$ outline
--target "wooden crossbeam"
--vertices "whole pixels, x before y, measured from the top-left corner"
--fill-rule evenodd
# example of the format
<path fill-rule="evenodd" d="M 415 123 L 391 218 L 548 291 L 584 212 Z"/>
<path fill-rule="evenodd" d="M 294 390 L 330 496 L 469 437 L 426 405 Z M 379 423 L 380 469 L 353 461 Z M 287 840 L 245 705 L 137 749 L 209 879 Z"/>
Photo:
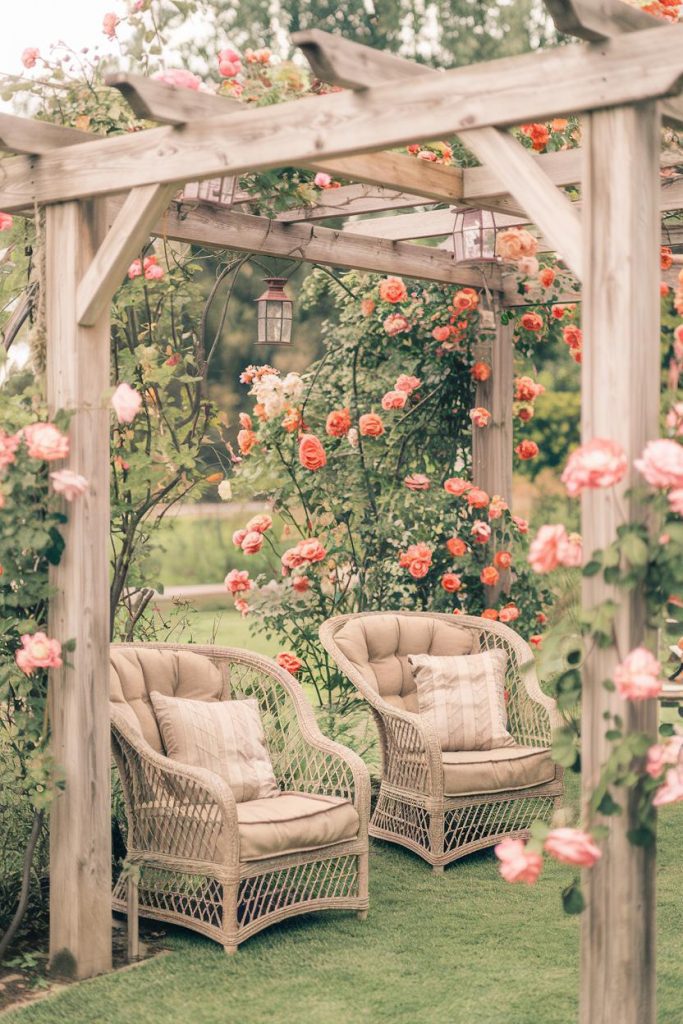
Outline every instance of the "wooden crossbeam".
<path fill-rule="evenodd" d="M 177 189 L 175 185 L 146 185 L 134 189 L 127 195 L 114 221 L 90 262 L 78 289 L 77 300 L 77 321 L 82 326 L 93 326 L 107 307 L 129 264 L 148 240 L 151 230 L 167 207 Z"/>
<path fill-rule="evenodd" d="M 13 153 L 41 155 L 50 152 L 54 149 L 73 145 L 86 141 L 91 141 L 95 138 L 92 134 L 65 127 L 53 125 L 47 122 L 0 113 L 0 149 Z"/>
<path fill-rule="evenodd" d="M 608 108 L 678 93 L 683 72 L 683 25 L 671 25 L 666 32 L 644 31 L 618 37 L 605 46 L 574 45 L 425 76 L 405 84 L 392 84 L 365 90 L 362 96 L 344 92 L 208 118 L 176 128 L 167 126 L 97 141 L 48 153 L 35 164 L 24 156 L 4 161 L 0 193 L 0 209 L 11 211 L 27 207 L 32 201 L 53 202 L 91 195 L 103 195 L 144 184 L 180 182 L 315 161 L 431 139 L 477 127 L 513 124 L 566 112 Z"/>
<path fill-rule="evenodd" d="M 338 230 L 302 223 L 283 224 L 267 218 L 233 212 L 226 209 L 199 207 L 189 211 L 173 203 L 154 231 L 158 235 L 197 245 L 259 253 L 329 266 L 385 273 L 461 286 L 482 287 L 482 274 L 477 269 L 459 266 L 449 254 L 431 247 L 355 235 L 349 236 Z M 488 286 L 503 288 L 499 270 L 487 271 Z"/>
<path fill-rule="evenodd" d="M 557 249 L 561 249 L 568 266 L 580 277 L 581 255 L 581 232 L 580 221 L 567 196 L 558 190 L 529 152 L 509 134 L 491 126 L 460 132 L 460 138 L 483 164 L 490 167 L 503 186 L 507 188 L 528 213 L 530 219 L 553 240 Z M 319 30 L 295 33 L 291 40 L 302 49 L 316 74 L 333 84 L 350 86 L 356 90 L 389 81 L 400 81 L 422 77 L 426 69 L 412 61 L 384 53 Z"/>
<path fill-rule="evenodd" d="M 360 183 L 322 191 L 317 198 L 315 205 L 296 208 L 281 212 L 276 219 L 282 222 L 319 220 L 337 217 L 346 217 L 369 213 L 409 208 L 425 205 L 434 201 L 420 195 L 407 193 L 402 190 L 388 189 L 381 186 Z"/>

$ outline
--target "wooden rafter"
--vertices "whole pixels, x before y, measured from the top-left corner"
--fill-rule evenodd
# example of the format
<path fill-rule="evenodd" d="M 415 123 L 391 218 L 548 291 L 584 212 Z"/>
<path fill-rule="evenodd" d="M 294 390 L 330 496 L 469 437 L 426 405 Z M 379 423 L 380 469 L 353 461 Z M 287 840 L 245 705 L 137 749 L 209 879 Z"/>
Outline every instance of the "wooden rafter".
<path fill-rule="evenodd" d="M 10 211 L 25 208 L 35 199 L 41 203 L 94 195 L 104 195 L 143 184 L 180 182 L 312 161 L 400 145 L 478 127 L 513 124 L 559 113 L 617 106 L 678 93 L 683 72 L 683 24 L 661 32 L 644 31 L 618 37 L 601 47 L 576 45 L 421 77 L 406 85 L 391 84 L 365 90 L 361 97 L 346 92 L 208 118 L 176 128 L 163 127 L 50 152 L 34 165 L 26 156 L 5 160 L 0 188 L 0 208 Z"/>
<path fill-rule="evenodd" d="M 348 217 L 362 214 L 418 207 L 434 201 L 418 194 L 411 194 L 399 189 L 388 189 L 382 186 L 361 183 L 321 191 L 314 205 L 290 209 L 278 214 L 277 220 L 283 222 L 320 220 L 341 217 Z"/>

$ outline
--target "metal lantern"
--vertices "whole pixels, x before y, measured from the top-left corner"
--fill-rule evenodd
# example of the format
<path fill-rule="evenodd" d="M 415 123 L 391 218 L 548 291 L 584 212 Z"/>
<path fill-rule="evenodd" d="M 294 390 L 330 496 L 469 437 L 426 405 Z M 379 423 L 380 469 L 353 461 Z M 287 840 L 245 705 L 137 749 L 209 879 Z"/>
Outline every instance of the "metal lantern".
<path fill-rule="evenodd" d="M 496 260 L 496 240 L 497 232 L 503 226 L 496 218 L 496 214 L 486 210 L 462 210 L 456 214 L 453 232 L 453 249 L 456 262 L 470 261 L 485 262 L 492 262 Z"/>
<path fill-rule="evenodd" d="M 264 280 L 268 286 L 265 292 L 256 300 L 257 306 L 258 339 L 257 345 L 291 345 L 293 302 L 283 289 L 287 279 L 280 277 L 269 277 Z"/>

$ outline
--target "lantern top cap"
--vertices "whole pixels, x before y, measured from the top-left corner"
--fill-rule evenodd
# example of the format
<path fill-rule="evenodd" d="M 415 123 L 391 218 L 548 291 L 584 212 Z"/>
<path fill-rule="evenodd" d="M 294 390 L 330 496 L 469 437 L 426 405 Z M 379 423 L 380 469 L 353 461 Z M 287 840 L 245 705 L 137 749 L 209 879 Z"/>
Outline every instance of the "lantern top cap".
<path fill-rule="evenodd" d="M 259 302 L 265 300 L 281 300 L 291 301 L 290 296 L 283 290 L 288 278 L 279 276 L 272 276 L 263 279 L 268 286 L 265 292 L 255 301 Z"/>

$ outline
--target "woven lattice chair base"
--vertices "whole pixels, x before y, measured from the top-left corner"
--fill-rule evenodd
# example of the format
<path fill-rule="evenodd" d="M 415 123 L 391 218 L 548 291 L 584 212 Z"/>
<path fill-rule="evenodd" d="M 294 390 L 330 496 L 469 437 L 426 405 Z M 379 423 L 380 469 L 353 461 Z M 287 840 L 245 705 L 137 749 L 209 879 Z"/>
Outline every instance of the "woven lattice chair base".
<path fill-rule="evenodd" d="M 379 730 L 383 763 L 381 788 L 369 828 L 370 835 L 411 849 L 440 872 L 446 865 L 466 855 L 499 842 L 503 837 L 525 837 L 534 819 L 549 820 L 563 795 L 562 768 L 551 766 L 548 776 L 532 785 L 506 790 L 449 796 L 445 792 L 443 757 L 435 731 L 416 711 L 415 689 L 407 664 L 407 654 L 462 654 L 463 638 L 473 653 L 494 648 L 504 650 L 508 657 L 506 675 L 508 726 L 517 746 L 541 752 L 550 747 L 553 728 L 560 724 L 555 702 L 541 691 L 536 675 L 534 656 L 525 641 L 504 624 L 474 616 L 411 612 L 372 612 L 336 617 L 323 624 L 319 633 L 326 650 L 370 704 Z"/>
<path fill-rule="evenodd" d="M 220 670 L 223 686 L 219 699 L 257 698 L 268 748 L 279 789 L 342 798 L 353 803 L 359 822 L 357 835 L 317 849 L 285 852 L 263 860 L 241 861 L 236 802 L 227 784 L 213 772 L 172 761 L 148 745 L 132 718 L 134 703 L 120 700 L 111 704 L 113 753 L 120 774 L 128 821 L 128 849 L 125 869 L 113 889 L 113 908 L 129 915 L 129 931 L 135 932 L 138 915 L 190 928 L 220 943 L 230 953 L 256 932 L 288 917 L 325 909 L 352 910 L 365 917 L 368 906 L 368 823 L 370 792 L 368 772 L 358 756 L 322 735 L 299 684 L 274 662 L 241 650 L 190 645 L 113 645 L 111 663 L 116 664 L 117 651 L 183 651 L 205 656 Z M 137 947 L 135 935 L 129 949 Z"/>

